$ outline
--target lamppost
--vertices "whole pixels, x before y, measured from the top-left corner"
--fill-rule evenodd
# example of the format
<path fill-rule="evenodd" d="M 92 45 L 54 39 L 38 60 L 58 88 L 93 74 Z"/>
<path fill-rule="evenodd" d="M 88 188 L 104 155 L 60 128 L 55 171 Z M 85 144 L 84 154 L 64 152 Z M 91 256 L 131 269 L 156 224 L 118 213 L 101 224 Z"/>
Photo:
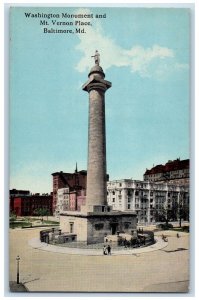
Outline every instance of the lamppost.
<path fill-rule="evenodd" d="M 17 264 L 17 284 L 19 284 L 19 263 L 20 259 L 19 254 L 16 258 Z"/>

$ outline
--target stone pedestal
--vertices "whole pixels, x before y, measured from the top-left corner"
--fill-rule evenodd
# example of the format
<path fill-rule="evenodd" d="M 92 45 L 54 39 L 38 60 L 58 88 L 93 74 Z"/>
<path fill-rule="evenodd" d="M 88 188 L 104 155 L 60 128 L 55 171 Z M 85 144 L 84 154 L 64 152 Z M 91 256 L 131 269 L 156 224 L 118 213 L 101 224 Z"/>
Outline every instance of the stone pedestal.
<path fill-rule="evenodd" d="M 85 242 L 87 244 L 99 243 L 103 243 L 105 235 L 113 235 L 117 236 L 117 232 L 124 232 L 130 234 L 136 229 L 137 223 L 137 218 L 136 213 L 132 212 L 126 212 L 114 211 L 102 213 L 89 213 L 86 215 L 80 213 L 74 212 L 69 212 L 69 211 L 65 214 L 60 214 L 60 226 L 63 232 L 72 233 L 77 234 L 77 241 Z M 71 232 L 71 227 L 72 229 L 73 232 Z"/>

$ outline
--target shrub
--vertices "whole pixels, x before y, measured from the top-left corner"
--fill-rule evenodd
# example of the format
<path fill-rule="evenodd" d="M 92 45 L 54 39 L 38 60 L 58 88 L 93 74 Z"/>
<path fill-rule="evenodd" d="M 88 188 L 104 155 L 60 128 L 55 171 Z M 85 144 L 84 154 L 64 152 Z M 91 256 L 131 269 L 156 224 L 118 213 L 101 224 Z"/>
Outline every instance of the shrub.
<path fill-rule="evenodd" d="M 31 227 L 32 224 L 28 222 L 10 222 L 9 227 L 13 229 L 16 228 L 21 227 L 19 228 L 26 227 Z"/>
<path fill-rule="evenodd" d="M 184 232 L 189 232 L 189 226 L 183 226 L 182 229 Z"/>
<path fill-rule="evenodd" d="M 12 213 L 10 213 L 10 217 L 9 218 L 10 222 L 12 222 L 16 220 L 16 214 Z"/>
<path fill-rule="evenodd" d="M 165 224 L 159 224 L 158 223 L 157 228 L 164 230 L 168 230 L 174 227 L 173 226 L 173 225 L 169 223 L 168 224 L 164 223 Z"/>

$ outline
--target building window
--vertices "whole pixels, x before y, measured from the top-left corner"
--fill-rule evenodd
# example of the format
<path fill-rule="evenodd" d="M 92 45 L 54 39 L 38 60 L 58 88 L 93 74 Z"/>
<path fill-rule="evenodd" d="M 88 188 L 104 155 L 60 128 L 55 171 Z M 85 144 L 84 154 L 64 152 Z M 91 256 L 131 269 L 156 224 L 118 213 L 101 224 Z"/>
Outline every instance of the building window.
<path fill-rule="evenodd" d="M 95 224 L 95 230 L 99 230 L 103 229 L 104 225 L 105 224 L 99 223 L 101 224 Z"/>
<path fill-rule="evenodd" d="M 112 198 L 112 202 L 115 202 L 115 198 Z"/>
<path fill-rule="evenodd" d="M 132 195 L 131 191 L 129 190 L 128 189 L 127 195 L 130 196 Z"/>
<path fill-rule="evenodd" d="M 73 233 L 74 227 L 74 222 L 71 222 L 70 225 L 70 233 Z"/>
<path fill-rule="evenodd" d="M 130 227 L 131 223 L 129 222 L 125 222 L 124 225 L 125 229 L 128 229 Z"/>
<path fill-rule="evenodd" d="M 129 204 L 128 204 L 127 207 L 129 210 L 131 205 Z"/>
<path fill-rule="evenodd" d="M 112 194 L 115 195 L 115 191 L 112 191 Z"/>

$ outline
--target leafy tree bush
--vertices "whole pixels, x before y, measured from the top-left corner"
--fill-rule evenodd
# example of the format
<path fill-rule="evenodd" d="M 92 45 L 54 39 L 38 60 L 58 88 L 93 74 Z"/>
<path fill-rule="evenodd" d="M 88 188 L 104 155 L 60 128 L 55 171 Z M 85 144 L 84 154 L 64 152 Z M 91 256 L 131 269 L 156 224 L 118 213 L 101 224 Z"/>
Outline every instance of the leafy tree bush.
<path fill-rule="evenodd" d="M 48 218 L 49 214 L 49 210 L 45 208 L 39 208 L 35 210 L 34 213 L 35 215 L 40 216 L 41 216 L 41 220 L 43 223 L 43 216 L 47 216 Z"/>
<path fill-rule="evenodd" d="M 173 225 L 170 223 L 167 224 L 167 223 L 163 224 L 159 224 L 158 223 L 157 228 L 164 230 L 168 230 L 173 228 Z"/>
<path fill-rule="evenodd" d="M 189 226 L 183 226 L 182 229 L 184 232 L 189 232 Z"/>
<path fill-rule="evenodd" d="M 10 213 L 9 221 L 11 222 L 15 221 L 17 217 L 15 213 L 13 212 Z"/>

